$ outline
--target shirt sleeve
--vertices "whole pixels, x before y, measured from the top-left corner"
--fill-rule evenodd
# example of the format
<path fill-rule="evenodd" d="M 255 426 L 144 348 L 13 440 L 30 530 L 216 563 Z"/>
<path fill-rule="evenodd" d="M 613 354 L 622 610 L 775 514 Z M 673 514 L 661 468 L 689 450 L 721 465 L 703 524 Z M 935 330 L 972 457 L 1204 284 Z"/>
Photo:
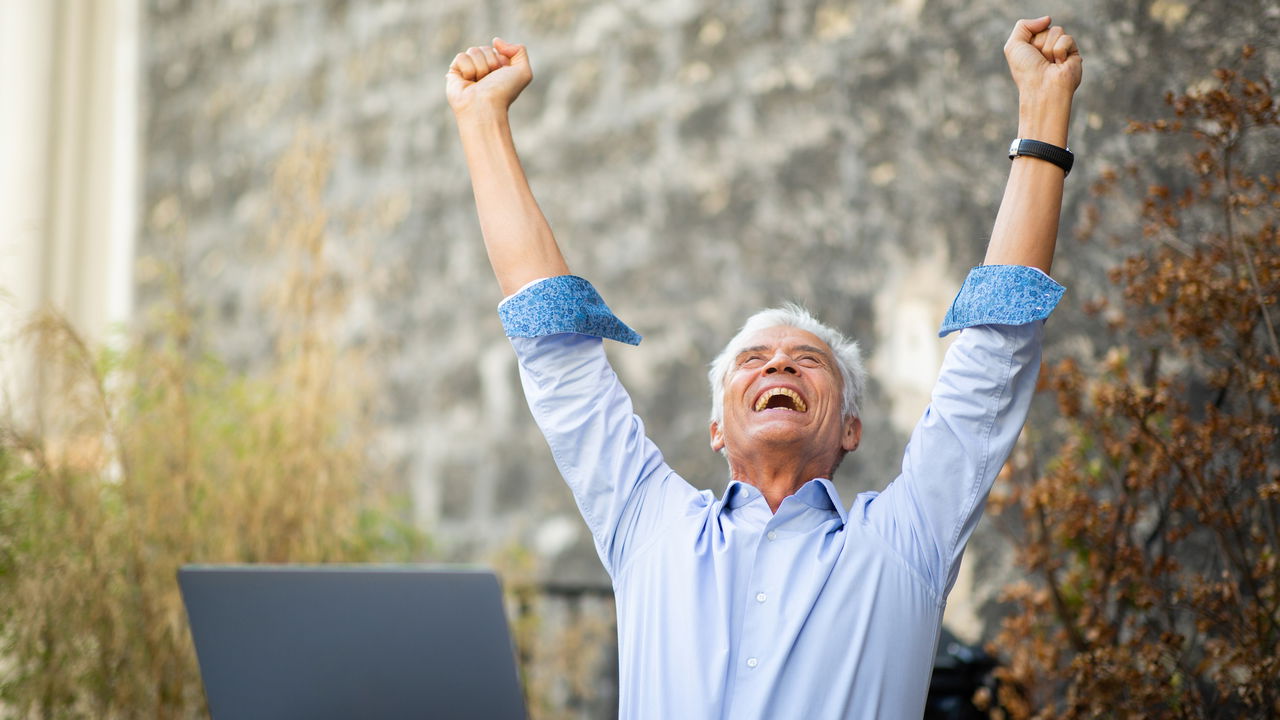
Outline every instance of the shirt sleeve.
<path fill-rule="evenodd" d="M 920 572 L 942 601 L 955 581 L 963 551 L 982 514 L 989 491 L 1023 427 L 1034 394 L 1040 363 L 1044 320 L 1062 295 L 1063 288 L 1038 270 L 1008 266 L 985 266 L 972 270 L 947 316 L 942 333 L 963 330 L 946 354 L 929 406 L 913 431 L 904 455 L 901 473 L 885 490 L 862 507 L 865 519 Z"/>
<path fill-rule="evenodd" d="M 603 351 L 603 336 L 636 343 L 640 337 L 615 317 L 586 280 L 560 275 L 527 287 L 504 302 L 499 311 L 518 358 L 520 376 L 529 407 L 588 526 L 603 564 L 615 580 L 629 557 L 649 543 L 666 524 L 705 503 L 706 499 L 668 467 L 658 449 L 646 436 L 644 426 Z"/>
<path fill-rule="evenodd" d="M 577 276 L 565 275 L 533 281 L 514 294 L 504 299 L 497 310 L 508 337 L 530 338 L 569 332 L 610 339 L 633 345 L 639 345 L 641 336 L 614 316 L 592 285 L 585 279 Z"/>
<path fill-rule="evenodd" d="M 959 329 L 981 325 L 1022 325 L 1047 318 L 1064 294 L 1065 288 L 1037 268 L 1009 265 L 987 265 L 973 268 L 968 275 L 944 319 L 939 332 L 940 338 Z"/>

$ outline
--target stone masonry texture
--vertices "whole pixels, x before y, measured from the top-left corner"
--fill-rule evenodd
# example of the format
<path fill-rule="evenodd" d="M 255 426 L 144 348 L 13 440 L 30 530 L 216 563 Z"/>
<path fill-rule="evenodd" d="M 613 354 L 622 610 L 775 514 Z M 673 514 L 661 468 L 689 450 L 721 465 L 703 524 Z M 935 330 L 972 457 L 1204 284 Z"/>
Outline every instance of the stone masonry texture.
<path fill-rule="evenodd" d="M 1077 167 L 1068 179 L 1055 273 L 1069 292 L 1048 327 L 1047 360 L 1091 350 L 1101 330 L 1079 307 L 1106 288 L 1105 271 L 1125 249 L 1074 240 L 1092 184 L 1106 168 L 1179 162 L 1156 151 L 1152 138 L 1125 135 L 1128 120 L 1162 116 L 1164 94 L 1203 81 L 1252 42 L 1266 68 L 1280 68 L 1280 4 L 1272 0 L 1085 0 L 1078 2 L 750 0 L 323 0 L 147 0 L 144 36 L 143 269 L 156 260 L 180 267 L 213 351 L 248 369 L 271 347 L 256 308 L 275 280 L 264 238 L 273 166 L 301 129 L 325 139 L 335 155 L 327 196 L 331 258 L 351 301 L 338 330 L 345 345 L 369 351 L 376 380 L 378 450 L 410 492 L 414 516 L 446 559 L 482 561 L 514 545 L 532 548 L 546 582 L 608 590 L 589 538 L 523 402 L 514 362 L 494 309 L 501 297 L 484 252 L 465 163 L 444 92 L 444 74 L 455 53 L 498 36 L 528 45 L 536 77 L 511 110 L 515 139 L 535 193 L 575 272 L 590 279 L 619 316 L 646 337 L 637 349 L 610 344 L 609 352 L 650 434 L 675 469 L 697 486 L 722 491 L 727 467 L 708 447 L 706 365 L 751 311 L 793 300 L 860 339 L 870 371 L 862 448 L 844 462 L 836 481 L 847 504 L 859 490 L 880 488 L 895 476 L 908 431 L 923 409 L 944 347 L 935 329 L 969 268 L 980 262 L 1008 171 L 1006 149 L 1016 130 L 1017 98 L 1000 49 L 1016 17 L 1050 14 L 1078 38 L 1086 63 L 1070 133 Z M 965 561 L 982 581 L 961 587 L 980 636 L 999 610 L 993 599 L 1006 550 L 984 522 Z M 143 307 L 164 301 L 159 278 L 142 271 L 137 284 Z M 1052 401 L 1038 397 L 1031 423 L 1051 427 Z M 577 712 L 609 716 L 610 691 Z M 1136 226 L 1107 228 L 1143 242 Z"/>

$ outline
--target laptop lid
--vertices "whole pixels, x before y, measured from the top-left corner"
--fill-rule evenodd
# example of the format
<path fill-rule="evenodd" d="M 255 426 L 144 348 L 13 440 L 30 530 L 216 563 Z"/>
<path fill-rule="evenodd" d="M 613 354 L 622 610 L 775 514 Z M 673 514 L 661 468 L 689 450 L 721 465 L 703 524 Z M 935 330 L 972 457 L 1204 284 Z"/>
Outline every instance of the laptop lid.
<path fill-rule="evenodd" d="M 525 718 L 524 702 L 497 578 L 491 570 L 414 566 L 185 566 L 178 574 L 211 715 L 216 720 L 367 718 Z"/>

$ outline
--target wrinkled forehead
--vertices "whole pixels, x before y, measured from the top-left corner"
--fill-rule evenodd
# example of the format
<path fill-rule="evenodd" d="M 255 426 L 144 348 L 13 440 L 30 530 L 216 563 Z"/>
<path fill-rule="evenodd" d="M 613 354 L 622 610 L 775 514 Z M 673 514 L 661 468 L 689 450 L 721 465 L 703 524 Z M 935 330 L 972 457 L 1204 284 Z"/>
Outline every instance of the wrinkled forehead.
<path fill-rule="evenodd" d="M 764 350 L 775 351 L 779 349 L 786 350 L 806 349 L 819 351 L 830 357 L 833 353 L 827 343 L 813 333 L 792 326 L 779 325 L 740 334 L 733 344 L 734 355 L 751 350 Z"/>

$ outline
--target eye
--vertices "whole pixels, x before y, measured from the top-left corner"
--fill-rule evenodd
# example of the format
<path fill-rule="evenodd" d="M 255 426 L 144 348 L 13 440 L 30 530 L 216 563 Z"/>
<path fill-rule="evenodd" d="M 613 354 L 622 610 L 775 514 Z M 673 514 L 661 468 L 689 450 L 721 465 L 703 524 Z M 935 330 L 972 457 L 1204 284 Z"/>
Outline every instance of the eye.
<path fill-rule="evenodd" d="M 805 355 L 798 358 L 797 362 L 803 366 L 816 368 L 817 367 L 821 367 L 822 363 L 821 359 L 819 357 L 812 355 Z"/>
<path fill-rule="evenodd" d="M 764 358 L 762 355 L 752 354 L 754 355 L 749 355 L 743 358 L 740 363 L 740 367 L 747 368 L 757 367 L 764 363 Z"/>

